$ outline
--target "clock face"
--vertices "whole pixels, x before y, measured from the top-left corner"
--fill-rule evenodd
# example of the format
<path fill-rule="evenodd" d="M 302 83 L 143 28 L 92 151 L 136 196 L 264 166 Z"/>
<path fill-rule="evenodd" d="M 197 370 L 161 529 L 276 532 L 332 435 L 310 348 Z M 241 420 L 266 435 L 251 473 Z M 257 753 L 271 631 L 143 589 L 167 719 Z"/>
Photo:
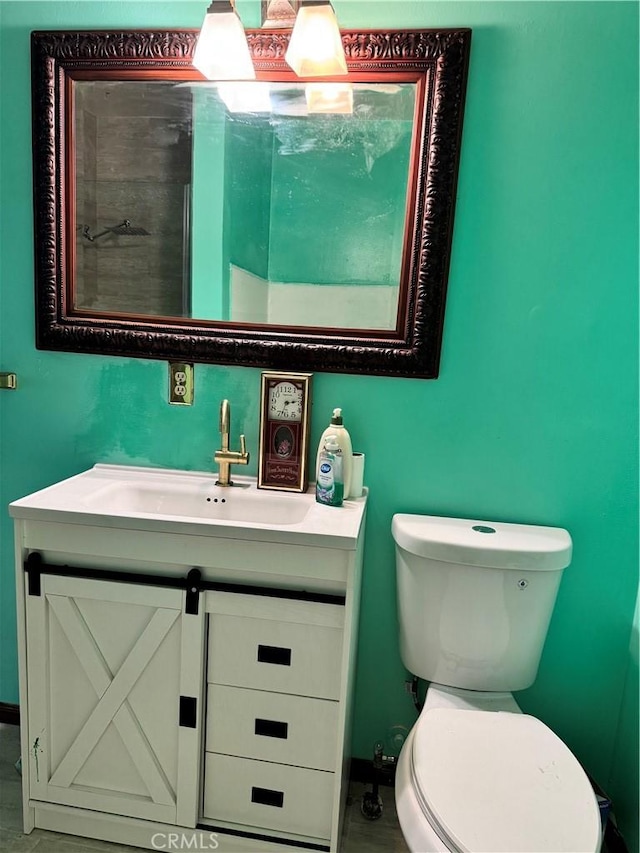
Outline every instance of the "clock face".
<path fill-rule="evenodd" d="M 303 389 L 288 381 L 282 381 L 270 387 L 269 392 L 268 415 L 270 419 L 290 421 L 291 422 L 300 422 L 302 417 L 303 399 Z"/>

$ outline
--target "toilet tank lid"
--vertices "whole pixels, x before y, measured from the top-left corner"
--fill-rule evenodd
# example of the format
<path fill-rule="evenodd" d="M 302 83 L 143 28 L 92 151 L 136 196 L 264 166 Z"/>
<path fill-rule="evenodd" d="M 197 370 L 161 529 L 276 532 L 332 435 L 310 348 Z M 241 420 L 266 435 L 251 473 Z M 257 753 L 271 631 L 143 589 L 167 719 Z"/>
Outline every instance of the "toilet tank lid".
<path fill-rule="evenodd" d="M 561 528 L 412 514 L 394 514 L 392 521 L 392 534 L 397 545 L 403 549 L 418 556 L 451 563 L 492 568 L 537 571 L 561 570 L 570 564 L 572 551 L 572 541 L 568 531 Z"/>

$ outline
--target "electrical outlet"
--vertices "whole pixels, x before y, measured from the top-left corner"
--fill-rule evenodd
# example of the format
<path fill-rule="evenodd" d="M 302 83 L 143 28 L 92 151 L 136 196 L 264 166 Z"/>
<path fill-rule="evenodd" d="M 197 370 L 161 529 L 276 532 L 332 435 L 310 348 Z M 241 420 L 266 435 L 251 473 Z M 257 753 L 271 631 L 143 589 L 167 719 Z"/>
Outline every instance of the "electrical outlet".
<path fill-rule="evenodd" d="M 187 363 L 169 363 L 169 403 L 173 405 L 192 405 L 194 396 L 194 379 L 193 364 Z"/>

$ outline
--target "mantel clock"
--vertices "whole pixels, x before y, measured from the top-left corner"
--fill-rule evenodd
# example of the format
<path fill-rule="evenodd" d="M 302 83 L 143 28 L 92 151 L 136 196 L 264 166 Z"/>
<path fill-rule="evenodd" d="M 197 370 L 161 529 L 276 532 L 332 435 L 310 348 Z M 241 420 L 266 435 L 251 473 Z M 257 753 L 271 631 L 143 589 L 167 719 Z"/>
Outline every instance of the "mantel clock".
<path fill-rule="evenodd" d="M 311 388 L 312 374 L 264 372 L 261 378 L 261 402 L 258 487 L 297 492 L 305 492 L 308 485 L 308 452 L 311 406 Z"/>

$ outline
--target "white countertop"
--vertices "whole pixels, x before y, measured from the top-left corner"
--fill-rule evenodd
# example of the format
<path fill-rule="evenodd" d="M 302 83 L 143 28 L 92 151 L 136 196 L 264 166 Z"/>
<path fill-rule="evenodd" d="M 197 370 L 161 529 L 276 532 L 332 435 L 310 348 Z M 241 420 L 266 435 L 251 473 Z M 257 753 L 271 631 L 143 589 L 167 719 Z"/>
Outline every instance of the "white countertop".
<path fill-rule="evenodd" d="M 345 501 L 342 507 L 330 507 L 315 502 L 315 485 L 303 494 L 257 488 L 255 478 L 232 474 L 234 485 L 229 487 L 216 486 L 216 472 L 193 472 L 158 468 L 97 464 L 93 468 L 15 501 L 9 505 L 10 515 L 15 519 L 86 525 L 137 530 L 171 532 L 197 536 L 218 537 L 355 550 L 365 514 L 367 496 Z"/>

